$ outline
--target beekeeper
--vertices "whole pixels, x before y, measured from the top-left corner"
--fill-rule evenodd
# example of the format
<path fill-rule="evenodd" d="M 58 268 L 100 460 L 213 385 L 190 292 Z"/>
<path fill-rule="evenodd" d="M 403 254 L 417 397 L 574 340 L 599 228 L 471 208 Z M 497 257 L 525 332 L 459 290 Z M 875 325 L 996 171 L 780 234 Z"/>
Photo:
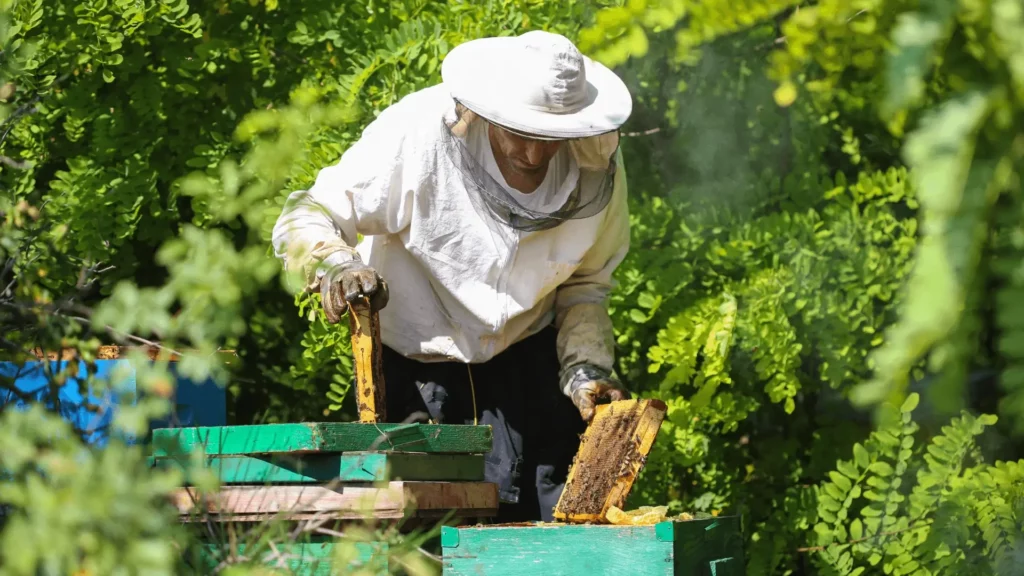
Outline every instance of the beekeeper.
<path fill-rule="evenodd" d="M 494 449 L 486 458 L 486 479 L 499 485 L 501 521 L 550 520 L 585 424 L 602 398 L 616 400 L 630 397 L 613 375 L 614 339 L 606 304 L 615 271 L 629 248 L 629 218 L 618 130 L 631 113 L 632 99 L 624 83 L 610 70 L 586 57 L 564 36 L 535 30 L 518 36 L 476 39 L 455 47 L 442 62 L 442 83 L 410 94 L 380 113 L 335 165 L 321 169 L 310 190 L 291 193 L 273 231 L 273 246 L 287 269 L 301 274 L 309 291 L 320 293 L 327 321 L 340 322 L 353 298 L 367 298 L 380 312 L 387 419 L 396 422 L 420 410 L 437 422 L 493 426 Z"/>

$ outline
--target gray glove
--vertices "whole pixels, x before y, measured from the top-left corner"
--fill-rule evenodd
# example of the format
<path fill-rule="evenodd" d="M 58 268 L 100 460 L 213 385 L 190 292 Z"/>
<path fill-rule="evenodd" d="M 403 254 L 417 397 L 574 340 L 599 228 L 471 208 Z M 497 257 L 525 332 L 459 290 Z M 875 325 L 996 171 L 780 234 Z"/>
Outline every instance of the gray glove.
<path fill-rule="evenodd" d="M 631 395 L 618 380 L 614 379 L 606 369 L 590 364 L 580 364 L 564 369 L 560 377 L 561 390 L 570 398 L 579 411 L 583 420 L 589 422 L 593 418 L 598 400 L 605 396 L 611 401 L 630 399 Z"/>
<path fill-rule="evenodd" d="M 387 305 L 389 294 L 386 282 L 380 277 L 374 269 L 358 260 L 352 260 L 347 262 L 331 267 L 320 280 L 322 303 L 327 321 L 332 324 L 338 323 L 348 310 L 348 303 L 355 303 L 363 298 L 368 298 L 371 309 L 375 311 L 382 309 Z"/>

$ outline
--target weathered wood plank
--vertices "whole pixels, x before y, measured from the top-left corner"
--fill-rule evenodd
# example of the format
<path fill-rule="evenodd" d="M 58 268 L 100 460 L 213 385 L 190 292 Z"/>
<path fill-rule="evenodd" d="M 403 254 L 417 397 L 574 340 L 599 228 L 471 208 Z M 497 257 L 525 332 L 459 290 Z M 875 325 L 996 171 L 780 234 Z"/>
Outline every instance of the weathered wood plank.
<path fill-rule="evenodd" d="M 408 517 L 440 517 L 452 512 L 461 517 L 487 517 L 496 514 L 498 503 L 496 484 L 481 482 L 407 482 L 395 481 L 379 487 L 371 485 L 311 486 L 225 486 L 217 493 L 200 500 L 198 492 L 190 487 L 173 490 L 170 498 L 183 517 L 195 521 L 203 521 L 206 516 L 215 521 L 248 521 L 275 518 L 289 519 L 320 518 L 342 520 L 373 518 L 382 519 L 398 519 Z"/>
<path fill-rule="evenodd" d="M 581 439 L 581 444 L 567 478 L 566 484 L 554 511 L 554 518 L 570 522 L 604 522 L 606 513 L 611 506 L 622 508 L 636 478 L 641 471 L 662 423 L 667 409 L 662 401 L 650 399 L 630 399 L 599 406 L 593 419 Z"/>
<path fill-rule="evenodd" d="M 207 455 L 241 455 L 314 452 L 350 452 L 371 451 L 425 453 L 480 454 L 490 452 L 492 443 L 492 431 L 490 426 L 440 424 L 346 423 L 286 423 L 278 424 L 154 429 L 153 434 L 154 455 L 159 458 L 189 453 L 202 447 Z"/>
<path fill-rule="evenodd" d="M 371 310 L 368 301 L 350 305 L 349 315 L 350 325 L 350 333 L 356 381 L 356 399 L 360 422 L 369 423 L 383 422 L 387 420 L 386 409 L 386 396 L 382 365 L 382 351 L 378 311 Z"/>
<path fill-rule="evenodd" d="M 443 571 L 446 576 L 524 576 L 540 574 L 557 574 L 565 576 L 617 576 L 625 574 L 640 576 L 678 576 L 705 575 L 729 576 L 743 573 L 742 535 L 738 516 L 700 520 L 671 521 L 645 526 L 542 524 L 453 527 L 442 527 Z"/>
<path fill-rule="evenodd" d="M 321 483 L 335 480 L 343 482 L 374 482 L 396 480 L 423 481 L 484 481 L 484 465 L 483 455 L 384 453 L 353 452 L 337 454 L 315 454 L 300 456 L 281 455 L 235 456 L 207 456 L 207 467 L 216 473 L 221 482 L 232 484 L 301 483 Z M 155 460 L 157 466 L 183 465 L 180 461 L 170 458 Z"/>
<path fill-rule="evenodd" d="M 388 574 L 388 557 L 389 547 L 387 542 L 340 542 L 287 542 L 275 543 L 273 550 L 268 546 L 253 547 L 241 542 L 234 550 L 228 549 L 226 543 L 222 544 L 206 543 L 200 549 L 200 561 L 211 574 L 221 563 L 229 562 L 229 554 L 254 560 L 272 568 L 288 567 L 289 573 L 298 576 L 326 576 L 357 571 L 361 574 L 373 574 L 384 576 Z M 344 569 L 333 567 L 339 553 L 344 554 L 349 561 Z"/>

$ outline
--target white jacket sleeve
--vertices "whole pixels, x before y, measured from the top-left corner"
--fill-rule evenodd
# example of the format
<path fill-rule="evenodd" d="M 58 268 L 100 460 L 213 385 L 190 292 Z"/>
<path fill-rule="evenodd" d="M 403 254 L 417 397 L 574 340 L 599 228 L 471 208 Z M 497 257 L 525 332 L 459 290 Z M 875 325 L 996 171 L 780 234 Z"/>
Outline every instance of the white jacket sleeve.
<path fill-rule="evenodd" d="M 321 170 L 310 189 L 291 192 L 273 229 L 272 242 L 276 256 L 282 261 L 287 272 L 300 274 L 308 291 L 319 290 L 319 272 L 325 265 L 332 265 L 359 258 L 354 249 L 360 235 L 396 234 L 410 224 L 414 192 L 422 179 L 422 171 L 431 169 L 429 157 L 414 151 L 416 138 L 408 132 L 410 127 L 403 117 L 406 113 L 400 102 L 381 113 L 364 131 L 359 140 L 348 148 L 337 163 Z"/>
<path fill-rule="evenodd" d="M 611 200 L 605 211 L 603 232 L 587 253 L 577 271 L 557 289 L 555 303 L 557 338 L 557 353 L 562 369 L 584 363 L 598 366 L 612 372 L 614 367 L 614 330 L 607 308 L 607 296 L 615 285 L 613 274 L 628 252 L 630 239 L 630 230 L 626 178 L 621 152 L 617 152 L 618 167 Z"/>

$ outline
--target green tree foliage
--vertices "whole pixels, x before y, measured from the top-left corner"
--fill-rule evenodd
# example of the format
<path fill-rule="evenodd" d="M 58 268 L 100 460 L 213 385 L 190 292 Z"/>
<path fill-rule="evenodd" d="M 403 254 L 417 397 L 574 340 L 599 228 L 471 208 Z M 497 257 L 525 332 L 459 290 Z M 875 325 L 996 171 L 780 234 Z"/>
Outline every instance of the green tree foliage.
<path fill-rule="evenodd" d="M 668 401 L 669 417 L 634 500 L 666 502 L 683 509 L 744 513 L 749 526 L 748 573 L 757 574 L 853 570 L 843 546 L 851 537 L 830 527 L 834 555 L 809 560 L 808 534 L 846 517 L 812 486 L 835 476 L 834 462 L 866 439 L 876 423 L 854 407 L 876 405 L 880 416 L 901 404 L 912 386 L 925 396 L 924 437 L 942 445 L 941 423 L 964 407 L 1003 415 L 988 452 L 1019 458 L 1019 444 L 1004 439 L 1016 429 L 1016 358 L 1012 341 L 1019 255 L 1019 92 L 1011 69 L 1024 55 L 1009 31 L 1019 19 L 1019 3 L 820 2 L 809 4 L 774 2 L 717 3 L 662 0 L 630 3 L 603 11 L 580 35 L 582 45 L 608 63 L 620 65 L 638 91 L 637 135 L 628 148 L 634 206 L 634 250 L 623 266 L 613 307 L 619 334 L 619 369 L 634 388 Z M 906 544 L 903 552 L 864 543 L 857 550 L 882 550 L 887 562 L 864 565 L 879 573 L 958 573 L 964 564 L 1005 574 L 1003 557 L 980 548 L 946 564 Z M 1011 503 L 1002 519 L 1011 555 L 1021 549 L 1022 518 Z M 983 464 L 980 458 L 971 474 L 998 476 L 1009 491 L 1011 463 Z M 917 509 L 942 535 L 964 519 Z M 1002 391 L 967 381 L 984 368 L 1001 374 Z M 922 467 L 932 455 L 897 451 L 905 466 Z M 928 506 L 943 510 L 959 504 L 943 489 Z M 952 430 L 973 429 L 971 415 L 951 423 Z M 928 567 L 916 572 L 903 553 Z M 966 536 L 959 545 L 970 547 L 977 542 Z"/>
<path fill-rule="evenodd" d="M 229 388 L 231 420 L 239 423 L 352 417 L 348 330 L 324 322 L 316 295 L 300 295 L 269 252 L 269 231 L 288 191 L 309 186 L 319 169 L 334 162 L 380 110 L 416 90 L 437 82 L 446 51 L 467 39 L 543 28 L 569 35 L 588 53 L 617 69 L 633 90 L 635 107 L 623 144 L 629 181 L 633 248 L 620 269 L 610 307 L 617 330 L 619 376 L 637 393 L 667 401 L 668 417 L 632 499 L 635 504 L 668 504 L 676 511 L 745 515 L 748 574 L 1008 574 L 1022 550 L 1020 431 L 1024 425 L 1024 294 L 1020 131 L 1024 89 L 1024 12 L 1017 1 L 779 0 L 434 1 L 120 0 L 0 0 L 0 258 L 0 341 L 8 358 L 24 361 L 37 349 L 70 349 L 89 365 L 102 342 L 155 343 L 183 354 L 180 370 L 195 379 L 210 376 Z M 8 514 L 0 532 L 0 574 L 193 573 L 195 534 L 177 526 L 160 495 L 182 480 L 174 472 L 147 468 L 144 449 L 115 441 L 105 449 L 88 448 L 53 414 L 38 410 L 0 414 L 0 465 L 13 479 L 0 490 Z M 167 413 L 173 383 L 166 361 L 134 356 L 142 399 L 119 413 L 116 431 L 144 435 L 148 419 Z M 437 564 L 415 551 L 421 539 L 369 531 L 355 536 L 390 540 L 399 563 L 416 574 L 436 572 Z M 212 536 L 248 542 L 251 559 L 293 534 L 265 526 L 252 534 Z M 980 388 L 966 377 L 984 368 L 998 373 L 1001 388 Z M 74 364 L 47 373 L 54 386 L 67 382 Z M 215 352 L 235 349 L 239 361 L 226 366 Z M 225 547 L 217 562 L 247 564 Z M 90 375 L 87 385 L 117 384 Z"/>
<path fill-rule="evenodd" d="M 984 463 L 975 438 L 998 419 L 990 415 L 975 417 L 965 412 L 942 428 L 924 447 L 918 447 L 914 436 L 920 429 L 911 418 L 920 396 L 912 392 L 898 411 L 887 410 L 886 423 L 873 432 L 864 444 L 855 443 L 850 459 L 841 460 L 817 490 L 819 522 L 813 527 L 818 537 L 818 563 L 827 574 L 859 575 L 872 566 L 894 574 L 1011 574 L 1019 564 L 1020 515 L 1024 510 L 1024 462 L 997 462 L 994 466 Z"/>

